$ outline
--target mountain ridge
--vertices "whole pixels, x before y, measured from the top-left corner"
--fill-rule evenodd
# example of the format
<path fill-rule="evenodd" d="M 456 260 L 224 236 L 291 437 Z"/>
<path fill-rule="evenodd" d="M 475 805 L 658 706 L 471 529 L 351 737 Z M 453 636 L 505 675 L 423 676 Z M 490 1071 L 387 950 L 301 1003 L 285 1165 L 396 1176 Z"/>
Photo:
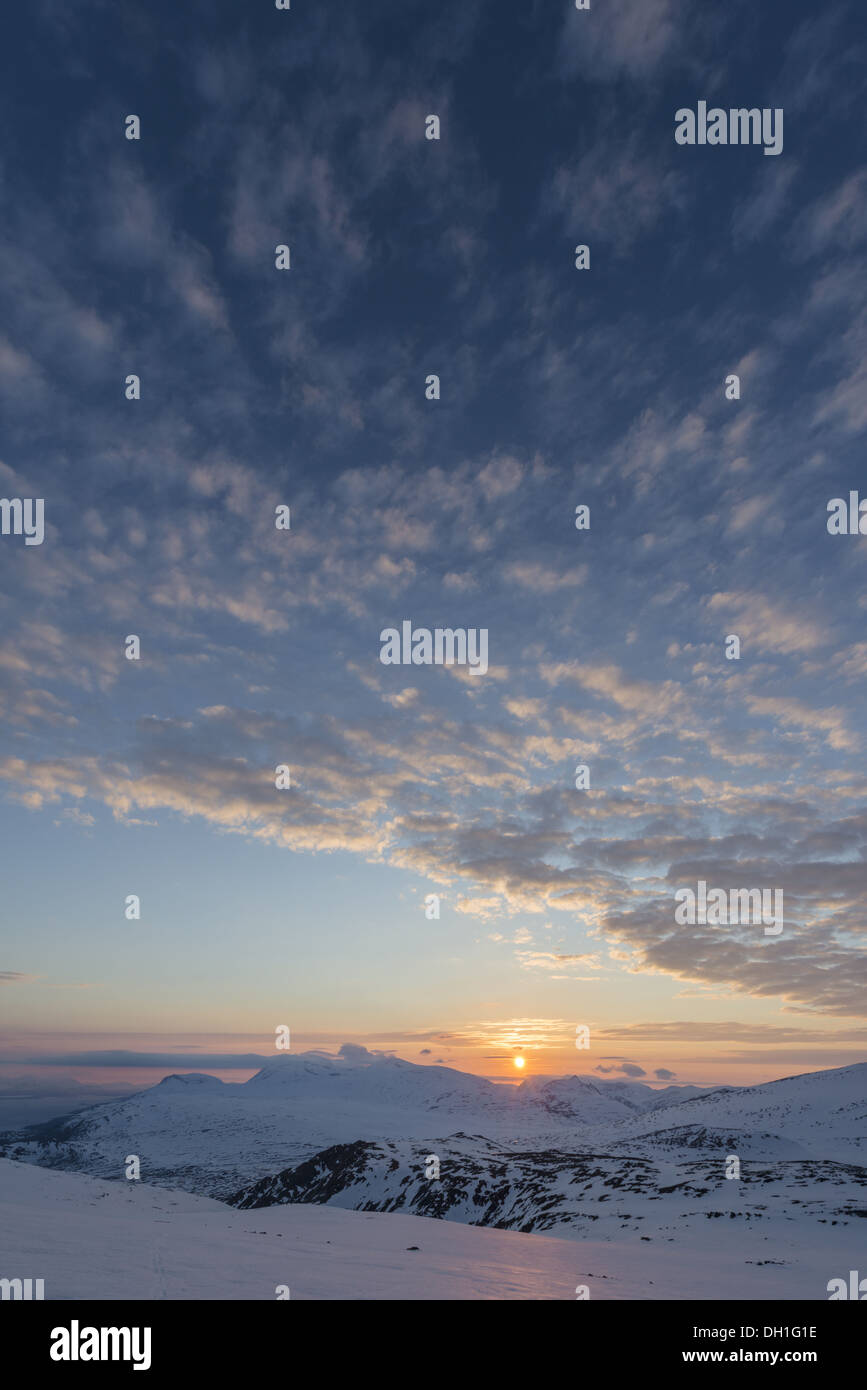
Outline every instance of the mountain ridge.
<path fill-rule="evenodd" d="M 105 1101 L 2 1138 L 1 1152 L 24 1161 L 107 1177 L 120 1175 L 128 1153 L 137 1154 L 147 1180 L 221 1196 L 298 1164 L 342 1142 L 404 1140 L 427 1144 L 456 1131 L 473 1132 L 495 1143 L 540 1151 L 590 1151 L 635 1158 L 659 1153 L 689 1158 L 704 1150 L 714 1154 L 732 1138 L 754 1159 L 776 1160 L 785 1156 L 858 1162 L 867 1156 L 867 1062 L 792 1076 L 748 1087 L 717 1087 L 672 1098 L 640 1083 L 579 1076 L 533 1077 L 509 1087 L 443 1066 L 425 1066 L 346 1044 L 338 1054 L 300 1053 L 275 1058 L 244 1083 L 227 1083 L 205 1073 L 170 1074 L 154 1086 L 117 1101 Z"/>

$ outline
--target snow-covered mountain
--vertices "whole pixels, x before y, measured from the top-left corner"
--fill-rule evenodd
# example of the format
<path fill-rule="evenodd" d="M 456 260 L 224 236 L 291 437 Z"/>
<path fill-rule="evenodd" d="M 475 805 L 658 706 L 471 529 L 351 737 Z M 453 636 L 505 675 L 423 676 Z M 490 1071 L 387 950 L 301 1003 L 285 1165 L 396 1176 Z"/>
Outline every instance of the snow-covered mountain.
<path fill-rule="evenodd" d="M 518 1088 L 517 1101 L 526 1108 L 539 1111 L 572 1123 L 574 1127 L 595 1130 L 599 1126 L 619 1122 L 648 1108 L 652 1092 L 649 1087 L 643 1087 L 646 1097 L 628 1097 L 615 1089 L 617 1083 L 600 1084 L 587 1078 L 576 1076 L 554 1078 L 530 1078 Z"/>
<path fill-rule="evenodd" d="M 592 1138 L 601 1123 L 614 1124 L 654 1107 L 654 1090 L 630 1082 L 628 1098 L 622 1092 L 623 1083 L 577 1078 L 537 1079 L 518 1086 L 501 1085 L 445 1066 L 423 1066 L 347 1044 L 336 1056 L 320 1053 L 280 1054 L 245 1083 L 227 1083 L 203 1074 L 175 1075 L 126 1099 L 104 1103 L 5 1138 L 0 1152 L 22 1160 L 108 1177 L 121 1175 L 129 1153 L 140 1157 L 143 1179 L 219 1196 L 286 1167 L 337 1143 L 398 1137 L 434 1138 L 455 1129 L 470 1129 L 501 1140 L 539 1146 Z"/>
<path fill-rule="evenodd" d="M 856 1162 L 867 1162 L 867 1062 L 836 1069 L 805 1074 L 750 1087 L 727 1088 L 656 1109 L 649 1118 L 645 1113 L 621 1124 L 608 1137 L 619 1152 L 643 1152 L 647 1149 L 711 1147 L 731 1143 L 733 1152 L 742 1152 L 738 1145 L 751 1142 L 753 1152 L 774 1153 L 765 1142 L 769 1136 L 782 1143 L 777 1152 Z"/>
<path fill-rule="evenodd" d="M 227 1083 L 203 1074 L 167 1076 L 160 1084 L 120 1101 L 108 1102 L 6 1138 L 1 1151 L 11 1157 L 107 1177 L 122 1175 L 127 1155 L 139 1156 L 143 1180 L 219 1195 L 253 1179 L 277 1171 L 336 1142 L 348 1142 L 364 1136 L 434 1135 L 471 1117 L 476 1124 L 484 1120 L 495 1133 L 512 1130 L 508 1116 L 516 1110 L 514 1090 L 446 1067 L 424 1067 L 346 1046 L 337 1057 L 314 1053 L 280 1055 L 245 1083 Z"/>
<path fill-rule="evenodd" d="M 357 1210 L 397 1211 L 523 1231 L 613 1239 L 630 1230 L 645 1240 L 665 1240 L 727 1219 L 774 1231 L 823 1223 L 859 1229 L 867 1213 L 867 1168 L 827 1161 L 750 1162 L 742 1156 L 739 1178 L 727 1177 L 727 1152 L 679 1163 L 559 1150 L 514 1152 L 479 1136 L 457 1135 L 430 1145 L 399 1141 L 335 1146 L 296 1167 L 249 1186 L 226 1200 L 244 1210 L 286 1203 L 324 1203 Z"/>
<path fill-rule="evenodd" d="M 657 1091 L 638 1081 L 623 1081 L 578 1075 L 556 1077 L 540 1076 L 528 1078 L 518 1088 L 524 1100 L 537 1102 L 553 1113 L 569 1114 L 581 1122 L 601 1122 L 606 1119 L 616 1122 L 631 1115 L 678 1104 L 687 1099 L 709 1094 L 711 1088 L 670 1085 Z"/>
<path fill-rule="evenodd" d="M 107 1177 L 122 1177 L 128 1154 L 139 1156 L 143 1180 L 221 1197 L 293 1167 L 336 1145 L 406 1139 L 425 1147 L 459 1132 L 475 1134 L 508 1149 L 686 1160 L 729 1152 L 756 1161 L 815 1159 L 857 1163 L 863 1161 L 867 1131 L 867 1063 L 744 1088 L 727 1088 L 696 1094 L 695 1088 L 667 1088 L 663 1094 L 639 1083 L 576 1076 L 531 1078 L 519 1086 L 500 1085 L 444 1066 L 423 1066 L 348 1045 L 335 1056 L 320 1053 L 281 1054 L 245 1083 L 225 1083 L 204 1074 L 173 1076 L 126 1099 L 93 1106 L 64 1119 L 6 1138 L 0 1152 L 17 1159 Z"/>

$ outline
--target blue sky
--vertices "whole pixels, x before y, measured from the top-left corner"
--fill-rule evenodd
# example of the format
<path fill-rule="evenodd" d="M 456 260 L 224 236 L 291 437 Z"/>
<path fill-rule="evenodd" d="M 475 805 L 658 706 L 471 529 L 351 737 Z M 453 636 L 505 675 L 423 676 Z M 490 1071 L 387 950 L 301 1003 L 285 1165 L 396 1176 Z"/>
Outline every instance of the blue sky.
<path fill-rule="evenodd" d="M 0 260 L 0 494 L 45 499 L 45 543 L 0 537 L 0 831 L 3 843 L 3 1073 L 11 1085 L 40 1085 L 36 1054 L 80 1058 L 65 1074 L 93 1081 L 78 1054 L 123 1046 L 156 1054 L 266 1052 L 279 1022 L 316 1047 L 350 1039 L 504 1076 L 518 1045 L 544 1070 L 575 1070 L 575 1025 L 599 1030 L 580 1068 L 671 1069 L 679 1080 L 756 1080 L 863 1057 L 867 788 L 862 766 L 866 539 L 827 534 L 827 503 L 862 483 L 867 374 L 865 31 L 856 6 L 595 0 L 589 13 L 558 3 L 330 3 L 146 5 L 38 1 L 9 17 L 3 61 Z M 673 892 L 696 880 L 785 891 L 786 931 L 773 940 L 753 928 L 676 927 Z M 381 666 L 379 631 L 402 622 L 489 630 L 489 672 Z M 784 109 L 784 150 L 677 146 L 674 111 L 699 103 Z M 141 922 L 123 919 L 129 893 L 142 896 Z M 274 767 L 292 767 L 291 791 L 274 790 Z M 423 916 L 429 892 L 443 895 L 440 921 Z M 141 636 L 141 661 L 123 659 L 128 633 Z M 291 532 L 274 529 L 277 505 L 291 506 Z M 575 270 L 574 247 L 591 246 L 591 270 Z M 276 245 L 291 246 L 291 271 L 275 270 Z M 127 374 L 141 376 L 141 400 L 124 399 Z M 574 789 L 576 764 L 590 766 L 591 790 Z M 741 660 L 724 659 L 727 634 L 740 635 Z M 440 116 L 441 140 L 424 139 L 427 114 Z M 124 139 L 128 114 L 141 117 L 141 140 Z M 441 400 L 424 398 L 428 374 L 441 376 Z M 589 532 L 573 526 L 580 503 L 592 509 Z M 741 399 L 724 398 L 728 374 L 740 375 Z"/>

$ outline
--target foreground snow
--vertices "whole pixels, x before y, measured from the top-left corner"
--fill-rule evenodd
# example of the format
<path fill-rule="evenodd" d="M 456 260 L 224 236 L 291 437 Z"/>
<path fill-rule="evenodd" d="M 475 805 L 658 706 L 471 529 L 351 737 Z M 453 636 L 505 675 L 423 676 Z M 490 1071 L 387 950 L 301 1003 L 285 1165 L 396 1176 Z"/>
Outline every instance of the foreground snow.
<path fill-rule="evenodd" d="M 237 1212 L 210 1198 L 123 1181 L 112 1182 L 0 1160 L 0 1278 L 44 1278 L 47 1299 L 275 1299 L 277 1285 L 289 1285 L 292 1299 L 543 1299 L 574 1299 L 576 1284 L 587 1284 L 592 1299 L 827 1299 L 827 1280 L 866 1265 L 867 1232 L 829 1228 L 794 1237 L 715 1229 L 713 1253 L 698 1248 L 694 1237 L 666 1245 L 565 1240 L 408 1216 L 293 1205 Z"/>

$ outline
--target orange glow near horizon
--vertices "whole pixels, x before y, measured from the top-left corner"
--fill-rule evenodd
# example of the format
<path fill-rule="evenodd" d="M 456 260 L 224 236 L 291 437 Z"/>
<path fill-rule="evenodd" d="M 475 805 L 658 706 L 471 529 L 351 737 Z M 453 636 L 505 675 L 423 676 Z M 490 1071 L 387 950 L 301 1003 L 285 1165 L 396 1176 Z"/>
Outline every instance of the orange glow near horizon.
<path fill-rule="evenodd" d="M 740 1023 L 659 1025 L 659 1037 L 646 1024 L 638 1041 L 626 1030 L 599 1026 L 591 1049 L 575 1050 L 574 1027 L 568 1019 L 521 1017 L 453 1025 L 446 1031 L 428 1029 L 414 1033 L 292 1030 L 292 1053 L 319 1051 L 334 1057 L 344 1043 L 398 1056 L 415 1064 L 444 1066 L 515 1086 L 528 1070 L 530 1053 L 536 1077 L 581 1075 L 601 1079 L 635 1079 L 654 1088 L 676 1085 L 754 1085 L 780 1078 L 849 1065 L 866 1060 L 863 1039 L 843 1033 L 836 1046 L 820 1028 L 798 1030 L 785 1043 L 767 1042 Z M 0 1042 L 0 1080 L 7 1088 L 12 1081 L 39 1080 L 42 1094 L 46 1083 L 69 1081 L 116 1090 L 146 1088 L 172 1073 L 205 1072 L 227 1082 L 243 1083 L 274 1056 L 274 1037 L 264 1032 L 76 1031 L 10 1027 L 4 1017 L 4 1035 Z M 688 1038 L 692 1027 L 700 1034 L 695 1042 Z"/>

